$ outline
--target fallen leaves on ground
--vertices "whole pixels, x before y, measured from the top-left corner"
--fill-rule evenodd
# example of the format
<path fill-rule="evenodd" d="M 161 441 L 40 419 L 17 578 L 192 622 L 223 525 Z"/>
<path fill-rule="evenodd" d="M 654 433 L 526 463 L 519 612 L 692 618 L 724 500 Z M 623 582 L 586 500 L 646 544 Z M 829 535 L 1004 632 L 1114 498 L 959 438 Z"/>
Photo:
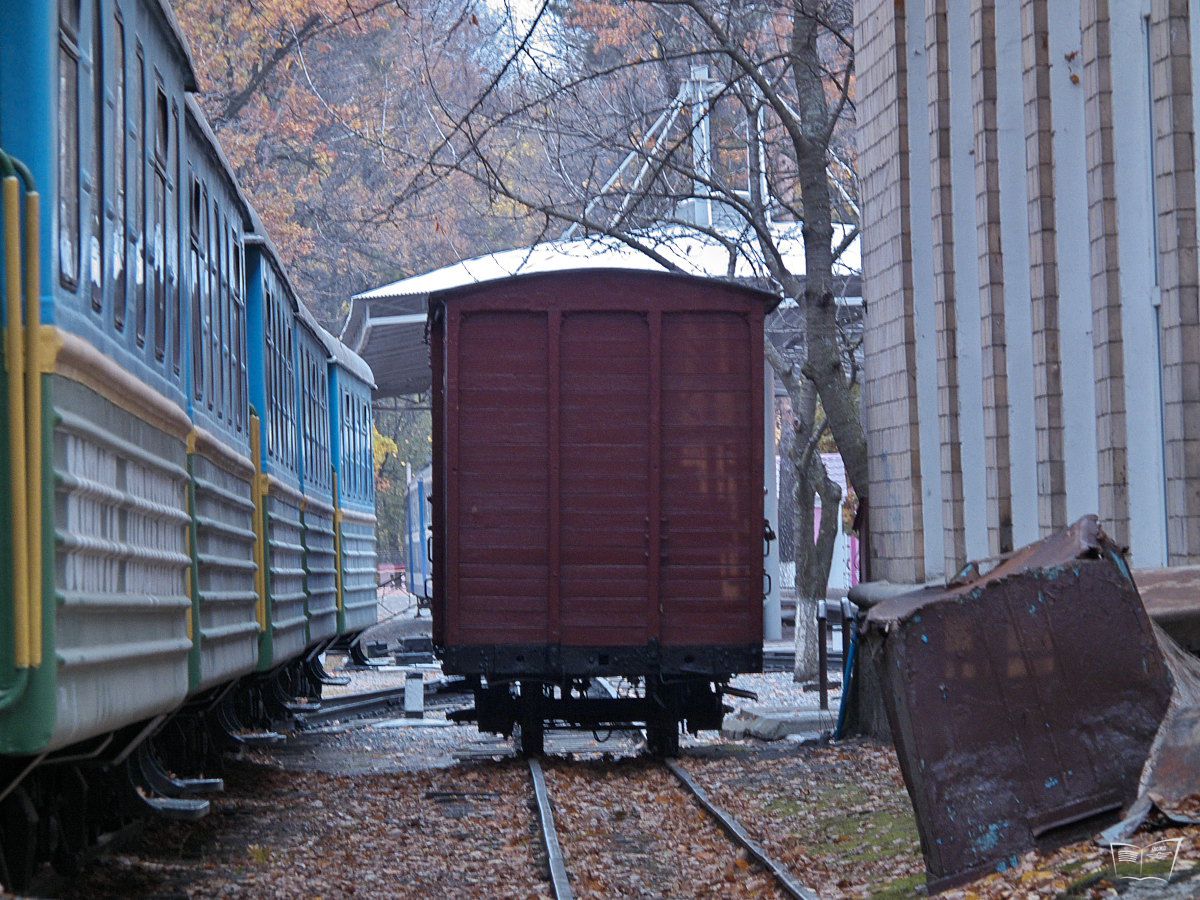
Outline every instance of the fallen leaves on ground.
<path fill-rule="evenodd" d="M 770 874 L 749 860 L 747 854 L 725 834 L 662 765 L 642 758 L 609 762 L 553 761 L 546 773 L 560 841 L 577 897 L 776 897 L 783 896 Z"/>
<path fill-rule="evenodd" d="M 348 776 L 287 772 L 265 764 L 235 763 L 227 774 L 227 792 L 215 798 L 213 814 L 197 824 L 151 822 L 137 843 L 124 852 L 103 855 L 82 872 L 65 896 L 77 898 L 103 896 L 143 897 L 168 895 L 195 897 L 265 896 L 288 897 L 534 897 L 547 893 L 542 860 L 534 840 L 527 768 L 515 762 L 398 774 Z"/>

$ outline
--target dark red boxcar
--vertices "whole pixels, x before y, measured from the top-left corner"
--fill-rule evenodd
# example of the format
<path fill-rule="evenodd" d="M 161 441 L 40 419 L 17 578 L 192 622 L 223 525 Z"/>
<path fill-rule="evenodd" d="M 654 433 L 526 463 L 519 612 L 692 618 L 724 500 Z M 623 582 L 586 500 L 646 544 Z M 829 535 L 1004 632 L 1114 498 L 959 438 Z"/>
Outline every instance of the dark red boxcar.
<path fill-rule="evenodd" d="M 763 486 L 763 317 L 776 298 L 732 284 L 655 272 L 609 269 L 546 273 L 477 284 L 431 295 L 429 312 L 433 371 L 433 458 L 434 640 L 448 673 L 484 676 L 477 704 L 481 726 L 507 734 L 515 722 L 540 732 L 542 720 L 595 724 L 582 707 L 550 703 L 586 699 L 586 678 L 623 675 L 677 708 L 672 726 L 720 727 L 720 688 L 732 673 L 761 670 L 764 541 Z M 607 709 L 600 718 L 648 719 L 639 709 Z M 543 715 L 529 711 L 535 693 Z M 693 687 L 666 690 L 666 681 Z"/>

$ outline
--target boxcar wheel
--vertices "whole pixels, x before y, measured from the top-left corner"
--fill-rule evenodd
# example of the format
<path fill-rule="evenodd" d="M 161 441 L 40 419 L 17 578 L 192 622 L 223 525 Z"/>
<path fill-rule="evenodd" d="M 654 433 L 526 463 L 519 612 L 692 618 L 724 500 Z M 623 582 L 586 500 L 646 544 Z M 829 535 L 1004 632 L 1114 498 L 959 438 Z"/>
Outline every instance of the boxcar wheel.
<path fill-rule="evenodd" d="M 649 753 L 656 758 L 667 758 L 679 756 L 680 738 L 678 721 L 648 723 L 646 731 Z"/>
<path fill-rule="evenodd" d="M 525 720 L 520 723 L 520 750 L 522 755 L 527 757 L 534 756 L 542 756 L 544 752 L 544 723 L 540 718 L 535 720 Z"/>

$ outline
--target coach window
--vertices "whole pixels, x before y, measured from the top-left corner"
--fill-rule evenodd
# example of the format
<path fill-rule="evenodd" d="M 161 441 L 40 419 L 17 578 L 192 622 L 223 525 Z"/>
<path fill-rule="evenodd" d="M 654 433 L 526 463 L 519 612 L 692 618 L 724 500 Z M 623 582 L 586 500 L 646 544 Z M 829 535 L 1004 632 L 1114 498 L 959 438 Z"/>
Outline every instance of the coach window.
<path fill-rule="evenodd" d="M 315 396 L 314 463 L 318 481 L 322 487 L 327 486 L 327 479 L 326 464 L 328 455 L 326 451 L 325 438 L 328 432 L 325 423 L 326 406 L 322 399 L 322 375 L 318 363 L 314 362 L 314 392 Z"/>
<path fill-rule="evenodd" d="M 278 404 L 276 398 L 278 378 L 276 370 L 275 312 L 273 295 L 264 270 L 263 277 L 266 315 L 265 328 L 266 346 L 264 356 L 265 360 L 266 392 L 268 407 L 268 450 L 274 454 L 278 445 L 276 433 Z"/>
<path fill-rule="evenodd" d="M 363 450 L 363 467 L 365 495 L 368 499 L 371 494 L 373 483 L 373 474 L 371 462 L 372 455 L 371 451 L 372 429 L 369 403 L 364 401 L 363 409 L 364 425 Z"/>
<path fill-rule="evenodd" d="M 219 249 L 220 319 L 219 337 L 220 347 L 220 390 L 218 401 L 223 418 L 229 419 L 231 410 L 229 368 L 229 332 L 230 326 L 228 262 L 229 252 L 229 225 L 227 217 L 219 226 L 218 237 Z"/>
<path fill-rule="evenodd" d="M 166 335 L 166 247 L 168 231 L 167 174 L 168 152 L 170 140 L 167 96 L 160 83 L 156 91 L 155 113 L 153 215 L 154 293 L 154 353 L 157 360 L 162 361 L 165 357 Z"/>
<path fill-rule="evenodd" d="M 343 398 L 341 459 L 344 488 L 348 496 L 353 494 L 353 469 L 350 463 L 352 456 L 352 416 L 350 396 L 344 393 Z"/>
<path fill-rule="evenodd" d="M 277 460 L 282 460 L 280 444 L 282 408 L 281 402 L 282 384 L 281 349 L 280 344 L 278 303 L 273 289 L 268 295 L 268 346 L 269 394 L 271 406 L 271 444 Z"/>
<path fill-rule="evenodd" d="M 351 414 L 350 425 L 350 437 L 348 463 L 348 468 L 351 479 L 350 484 L 352 496 L 357 496 L 359 489 L 359 476 L 357 463 L 358 449 L 358 409 L 356 401 L 351 396 L 350 401 Z"/>
<path fill-rule="evenodd" d="M 327 368 L 322 365 L 320 377 L 320 388 L 322 400 L 321 436 L 322 460 L 322 466 L 326 487 L 332 487 L 331 475 L 332 471 L 330 429 L 330 417 L 331 413 L 329 397 L 329 390 Z"/>
<path fill-rule="evenodd" d="M 363 422 L 362 455 L 362 468 L 364 492 L 364 498 L 369 499 L 371 494 L 372 485 L 371 456 L 370 448 L 371 442 L 371 424 L 368 404 L 364 401 L 362 408 Z"/>
<path fill-rule="evenodd" d="M 202 395 L 203 369 L 202 342 L 202 325 L 200 287 L 201 280 L 200 259 L 200 234 L 201 190 L 199 179 L 192 177 L 189 224 L 190 246 L 189 268 L 191 281 L 192 337 L 192 354 L 194 390 L 194 399 L 200 399 Z"/>
<path fill-rule="evenodd" d="M 307 469 L 315 462 L 314 434 L 316 429 L 314 398 L 314 371 L 310 354 L 306 352 L 303 359 L 304 375 L 304 419 L 305 423 L 304 448 Z"/>
<path fill-rule="evenodd" d="M 245 352 L 243 299 L 242 262 L 240 237 L 235 230 L 232 237 L 233 250 L 232 254 L 233 270 L 232 284 L 233 296 L 232 361 L 233 378 L 235 382 L 233 407 L 233 423 L 236 431 L 241 432 L 243 427 L 244 403 L 244 385 L 243 374 L 245 370 L 244 359 Z"/>
<path fill-rule="evenodd" d="M 212 269 L 214 300 L 214 346 L 213 344 L 215 411 L 218 419 L 224 420 L 227 409 L 225 398 L 226 373 L 224 363 L 224 332 L 225 308 L 224 275 L 225 255 L 224 226 L 216 196 L 214 198 L 213 211 L 214 243 Z"/>
<path fill-rule="evenodd" d="M 59 137 L 58 158 L 58 247 L 60 279 L 64 286 L 75 289 L 78 279 L 78 244 L 80 204 L 79 167 L 79 48 L 80 0 L 61 0 L 59 5 L 60 17 L 58 124 Z"/>
<path fill-rule="evenodd" d="M 303 375 L 302 380 L 302 390 L 303 408 L 302 412 L 303 430 L 303 449 L 306 471 L 311 468 L 314 461 L 315 453 L 313 445 L 313 433 L 315 429 L 315 417 L 313 405 L 313 389 L 312 380 L 313 376 L 310 353 L 306 351 L 302 354 L 301 363 Z"/>
<path fill-rule="evenodd" d="M 353 473 L 353 484 L 355 496 L 360 496 L 362 491 L 360 463 L 361 423 L 360 407 L 356 398 L 352 398 L 353 416 L 351 469 Z"/>
<path fill-rule="evenodd" d="M 170 142 L 168 195 L 172 198 L 168 205 L 168 211 L 170 227 L 168 233 L 168 267 L 170 287 L 174 300 L 174 310 L 171 335 L 171 355 L 174 373 L 178 375 L 181 370 L 181 341 L 182 319 L 184 314 L 183 305 L 182 277 L 179 271 L 179 245 L 180 241 L 179 200 L 184 184 L 180 168 L 179 141 L 180 137 L 178 107 L 172 103 L 172 117 L 170 134 L 173 138 Z"/>
<path fill-rule="evenodd" d="M 105 108 L 105 94 L 103 76 L 103 44 L 101 3 L 97 0 L 92 6 L 93 20 L 91 51 L 91 96 L 92 108 L 91 143 L 89 165 L 89 175 L 91 184 L 89 221 L 90 225 L 88 257 L 89 266 L 91 303 L 94 310 L 99 311 L 103 308 L 104 237 L 102 229 L 104 193 L 103 187 L 104 175 L 103 155 Z"/>
<path fill-rule="evenodd" d="M 285 361 L 287 377 L 285 400 L 285 407 L 287 411 L 287 424 L 286 445 L 288 450 L 287 457 L 287 462 L 290 468 L 295 469 L 297 462 L 297 444 L 296 437 L 297 421 L 296 390 L 296 364 L 294 348 L 295 339 L 294 328 L 291 322 L 286 322 L 284 332 L 285 342 Z"/>
<path fill-rule="evenodd" d="M 354 450 L 354 418 L 352 399 L 347 393 L 344 397 L 344 418 L 343 465 L 347 494 L 353 496 L 355 488 L 355 474 L 353 462 Z"/>
<path fill-rule="evenodd" d="M 201 367 L 203 374 L 202 393 L 197 398 L 206 399 L 211 409 L 211 393 L 212 377 L 210 359 L 208 348 L 211 344 L 212 334 L 211 326 L 212 318 L 211 297 L 209 288 L 208 261 L 210 253 L 207 195 L 207 188 L 202 184 L 200 202 L 200 247 L 199 272 L 200 296 L 202 308 L 201 349 Z"/>
<path fill-rule="evenodd" d="M 212 194 L 207 233 L 208 248 L 209 314 L 209 359 L 210 379 L 208 383 L 207 404 L 209 409 L 221 416 L 219 386 L 224 374 L 220 372 L 220 285 L 218 273 L 219 263 L 219 247 L 220 221 L 217 197 Z"/>
<path fill-rule="evenodd" d="M 138 346 L 144 346 L 147 320 L 146 247 L 145 229 L 146 195 L 145 170 L 146 144 L 146 87 L 144 53 L 139 43 L 136 54 L 135 89 L 134 105 L 136 118 L 134 128 L 133 154 L 134 158 L 134 193 L 133 212 L 134 218 L 130 232 L 130 239 L 134 245 L 135 324 L 135 335 Z"/>
<path fill-rule="evenodd" d="M 122 20 L 118 14 L 114 19 L 113 46 L 114 97 L 115 119 L 113 134 L 114 227 L 112 241 L 113 318 L 117 330 L 124 330 L 126 306 L 125 250 L 126 234 L 126 176 L 127 118 L 125 80 L 125 34 Z"/>

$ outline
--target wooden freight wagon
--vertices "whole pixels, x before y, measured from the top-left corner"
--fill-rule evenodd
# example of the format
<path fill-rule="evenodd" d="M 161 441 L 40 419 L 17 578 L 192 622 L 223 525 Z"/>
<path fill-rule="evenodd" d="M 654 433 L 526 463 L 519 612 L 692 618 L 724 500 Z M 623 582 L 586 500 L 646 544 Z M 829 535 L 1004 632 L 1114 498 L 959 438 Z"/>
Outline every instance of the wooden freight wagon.
<path fill-rule="evenodd" d="M 761 671 L 764 579 L 763 384 L 763 317 L 777 299 L 733 284 L 656 272 L 592 269 L 522 276 L 447 290 L 428 299 L 433 378 L 433 635 L 445 672 L 477 677 L 476 706 L 465 714 L 483 729 L 509 735 L 517 725 L 525 752 L 540 752 L 545 725 L 591 727 L 644 722 L 656 753 L 674 753 L 681 723 L 691 731 L 721 727 L 723 688 L 734 673 Z M 602 695 L 593 679 L 608 676 L 622 687 L 620 698 Z"/>

